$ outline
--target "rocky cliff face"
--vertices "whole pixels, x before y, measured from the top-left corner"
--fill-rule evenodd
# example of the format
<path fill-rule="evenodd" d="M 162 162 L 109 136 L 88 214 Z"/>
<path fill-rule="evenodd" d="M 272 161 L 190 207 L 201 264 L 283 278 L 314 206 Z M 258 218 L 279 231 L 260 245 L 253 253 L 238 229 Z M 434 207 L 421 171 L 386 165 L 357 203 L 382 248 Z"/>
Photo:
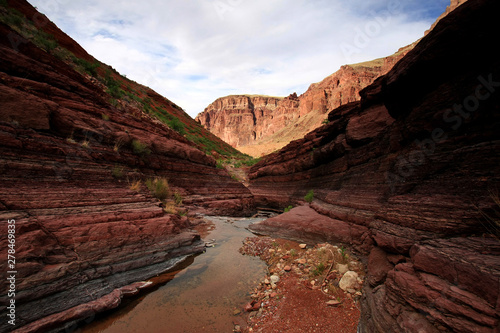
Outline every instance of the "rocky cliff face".
<path fill-rule="evenodd" d="M 191 223 L 188 217 L 167 213 L 145 185 L 147 179 L 168 178 L 171 190 L 179 193 L 190 210 L 214 214 L 243 215 L 251 212 L 252 196 L 244 186 L 230 178 L 226 171 L 216 168 L 216 162 L 176 131 L 143 112 L 136 103 L 125 99 L 113 100 L 100 81 L 88 74 L 79 72 L 67 62 L 68 51 L 93 61 L 79 46 L 50 22 L 24 1 L 9 1 L 19 12 L 14 12 L 4 7 L 0 8 L 2 21 L 18 22 L 45 43 L 53 43 L 43 48 L 20 36 L 22 32 L 0 22 L 0 218 L 1 222 L 0 247 L 3 251 L 0 268 L 3 272 L 15 271 L 15 327 L 6 320 L 0 321 L 0 331 L 9 331 L 14 327 L 20 332 L 48 332 L 68 321 L 92 317 L 97 312 L 116 307 L 124 295 L 134 293 L 145 285 L 142 281 L 163 271 L 189 255 L 201 252 L 203 245 L 198 234 L 190 230 Z M 141 89 L 145 98 L 167 114 L 181 116 L 180 111 L 167 100 L 151 90 L 129 82 L 129 87 Z M 7 252 L 10 239 L 7 232 L 7 224 L 15 225 L 15 263 L 8 267 Z M 4 293 L 2 297 L 1 316 L 5 319 L 10 311 L 5 307 L 13 298 Z M 2 290 L 9 290 L 10 281 L 2 279 Z M 44 34 L 37 32 L 36 27 L 47 30 Z M 48 39 L 47 32 L 52 32 L 53 40 Z"/>
<path fill-rule="evenodd" d="M 218 99 L 197 116 L 196 120 L 203 126 L 217 136 L 234 147 L 254 156 L 264 155 L 282 147 L 292 140 L 301 138 L 307 133 L 320 126 L 327 116 L 328 112 L 342 105 L 359 100 L 359 92 L 374 81 L 378 77 L 384 74 L 414 46 L 410 45 L 401 49 L 394 55 L 368 62 L 358 64 L 342 66 L 340 70 L 318 83 L 312 84 L 306 92 L 298 97 L 295 93 L 285 98 L 280 98 L 261 96 L 229 96 Z"/>
<path fill-rule="evenodd" d="M 262 96 L 237 95 L 220 98 L 208 106 L 203 113 L 199 114 L 196 119 L 200 124 L 223 140 L 234 147 L 243 146 L 262 138 L 267 133 L 273 133 L 279 128 L 288 122 L 287 114 L 282 112 L 284 110 L 277 108 L 283 98 Z"/>
<path fill-rule="evenodd" d="M 497 196 L 500 180 L 498 173 L 500 141 L 500 63 L 491 40 L 500 32 L 494 21 L 500 7 L 499 2 L 482 0 L 465 3 L 439 22 L 413 49 L 386 74 L 361 92 L 361 100 L 341 106 L 328 114 L 329 123 L 266 158 L 251 169 L 250 188 L 259 203 L 283 207 L 300 202 L 309 189 L 314 191 L 314 199 L 310 205 L 311 216 L 319 212 L 324 218 L 309 219 L 303 209 L 295 210 L 253 226 L 254 231 L 292 238 L 347 243 L 367 260 L 368 272 L 362 299 L 362 320 L 359 328 L 364 332 L 498 332 L 500 315 L 500 253 L 498 225 L 484 216 L 495 217 L 499 209 L 492 196 Z"/>

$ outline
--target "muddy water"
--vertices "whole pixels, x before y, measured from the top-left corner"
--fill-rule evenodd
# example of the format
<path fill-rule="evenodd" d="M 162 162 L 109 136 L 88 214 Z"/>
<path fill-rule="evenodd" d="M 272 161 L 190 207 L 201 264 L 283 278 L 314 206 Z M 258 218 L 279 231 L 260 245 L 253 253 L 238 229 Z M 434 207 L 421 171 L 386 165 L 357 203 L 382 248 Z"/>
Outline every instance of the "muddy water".
<path fill-rule="evenodd" d="M 241 255 L 238 251 L 244 238 L 253 235 L 244 228 L 256 219 L 241 219 L 214 217 L 206 217 L 216 226 L 204 240 L 216 239 L 215 247 L 207 248 L 207 252 L 191 259 L 192 263 L 187 267 L 182 267 L 158 277 L 155 281 L 169 281 L 159 288 L 111 313 L 83 328 L 83 332 L 88 333 L 104 332 L 109 333 L 148 332 L 176 333 L 211 332 L 233 332 L 234 322 L 240 322 L 242 318 L 234 315 L 235 310 L 241 309 L 249 299 L 248 294 L 262 277 L 266 270 L 266 266 L 260 259 Z"/>

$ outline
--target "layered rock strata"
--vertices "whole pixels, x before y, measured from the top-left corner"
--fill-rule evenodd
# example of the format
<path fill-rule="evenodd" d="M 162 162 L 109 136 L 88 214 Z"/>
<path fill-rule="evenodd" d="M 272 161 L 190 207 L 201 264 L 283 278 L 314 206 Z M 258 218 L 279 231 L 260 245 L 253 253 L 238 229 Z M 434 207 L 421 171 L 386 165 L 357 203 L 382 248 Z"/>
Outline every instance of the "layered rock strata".
<path fill-rule="evenodd" d="M 232 146 L 254 155 L 260 155 L 268 153 L 282 147 L 293 140 L 301 138 L 307 133 L 320 126 L 327 116 L 328 112 L 340 106 L 360 99 L 359 92 L 374 81 L 378 77 L 384 74 L 413 47 L 413 44 L 403 48 L 391 56 L 364 63 L 343 66 L 335 73 L 329 76 L 320 82 L 312 84 L 304 94 L 298 96 L 294 93 L 285 98 L 270 97 L 255 95 L 235 95 L 219 98 L 195 118 L 201 125 Z"/>
<path fill-rule="evenodd" d="M 498 332 L 500 315 L 500 251 L 498 228 L 493 220 L 500 209 L 495 203 L 500 182 L 498 175 L 500 140 L 500 61 L 491 41 L 500 29 L 494 24 L 500 5 L 497 1 L 480 0 L 465 3 L 440 21 L 415 47 L 384 76 L 362 91 L 360 101 L 341 106 L 328 114 L 329 123 L 266 158 L 251 169 L 250 188 L 259 204 L 282 207 L 301 202 L 309 190 L 314 190 L 314 199 L 308 208 L 296 208 L 280 217 L 272 218 L 251 227 L 253 231 L 292 238 L 339 242 L 349 245 L 367 260 L 368 272 L 363 293 L 360 332 Z"/>
<path fill-rule="evenodd" d="M 200 253 L 204 247 L 198 234 L 190 230 L 192 222 L 186 217 L 166 213 L 161 204 L 145 186 L 146 179 L 168 178 L 171 192 L 177 192 L 191 211 L 213 214 L 244 215 L 252 211 L 252 195 L 245 187 L 230 177 L 225 170 L 216 168 L 216 162 L 180 134 L 128 105 L 113 106 L 102 85 L 91 77 L 76 71 L 61 59 L 39 48 L 29 40 L 22 39 L 7 25 L 0 23 L 0 224 L 0 247 L 3 253 L 0 268 L 3 272 L 15 270 L 15 298 L 2 294 L 0 331 L 39 332 L 57 331 L 64 322 L 92 317 L 97 312 L 118 306 L 124 294 L 132 293 L 144 285 L 141 281 L 164 271 L 189 255 Z M 61 35 L 78 56 L 86 57 L 81 48 L 50 22 L 39 25 L 49 29 L 61 46 Z M 7 267 L 8 222 L 15 225 L 15 265 Z M 26 2 L 17 0 L 15 7 L 29 19 L 38 12 Z M 15 326 L 8 323 L 6 305 L 15 299 Z M 164 103 L 165 109 L 174 112 L 170 102 L 148 89 L 149 98 Z M 1 286 L 4 291 L 10 288 L 10 281 L 3 279 Z"/>

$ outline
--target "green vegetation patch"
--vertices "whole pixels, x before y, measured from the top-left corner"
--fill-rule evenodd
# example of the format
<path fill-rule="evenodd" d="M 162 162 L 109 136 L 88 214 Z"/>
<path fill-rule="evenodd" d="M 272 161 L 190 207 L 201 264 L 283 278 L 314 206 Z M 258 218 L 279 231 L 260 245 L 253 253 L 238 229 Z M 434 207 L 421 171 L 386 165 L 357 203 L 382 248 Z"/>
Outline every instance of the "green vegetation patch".
<path fill-rule="evenodd" d="M 309 203 L 311 203 L 313 201 L 314 197 L 314 192 L 313 190 L 309 190 L 309 192 L 305 195 L 304 200 Z"/>

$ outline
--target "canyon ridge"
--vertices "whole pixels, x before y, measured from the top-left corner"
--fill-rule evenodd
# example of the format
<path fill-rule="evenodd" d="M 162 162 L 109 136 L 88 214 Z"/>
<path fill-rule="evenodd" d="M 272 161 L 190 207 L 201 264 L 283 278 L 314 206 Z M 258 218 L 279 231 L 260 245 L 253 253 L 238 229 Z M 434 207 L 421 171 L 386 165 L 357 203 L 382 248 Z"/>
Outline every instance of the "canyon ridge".
<path fill-rule="evenodd" d="M 311 84 L 307 91 L 299 96 L 294 92 L 287 97 L 276 97 L 256 95 L 232 95 L 219 98 L 211 104 L 195 118 L 203 127 L 242 152 L 255 157 L 260 157 L 280 149 L 293 140 L 299 139 L 325 122 L 329 112 L 340 106 L 360 99 L 359 92 L 379 77 L 385 74 L 416 45 L 416 42 L 399 49 L 395 54 L 382 58 L 356 64 L 344 65 L 336 72 L 328 76 L 320 82 Z M 453 0 L 443 13 L 426 33 L 432 30 L 437 23 L 466 0 Z"/>
<path fill-rule="evenodd" d="M 268 127 L 275 135 L 294 122 L 308 133 L 267 156 L 249 169 L 247 187 L 220 166 L 220 159 L 245 161 L 246 157 L 192 119 L 180 107 L 148 88 L 126 78 L 109 66 L 98 61 L 25 0 L 5 0 L 0 7 L 0 203 L 2 261 L 0 267 L 5 273 L 15 267 L 15 332 L 53 332 L 76 330 L 76 323 L 92 321 L 97 313 L 118 307 L 124 298 L 148 287 L 147 280 L 204 249 L 204 243 L 194 229 L 199 215 L 252 216 L 260 206 L 287 212 L 249 226 L 254 233 L 313 243 L 328 242 L 347 247 L 367 265 L 361 300 L 361 319 L 358 330 L 363 333 L 410 332 L 498 332 L 500 323 L 499 165 L 500 161 L 500 60 L 495 42 L 500 29 L 496 24 L 500 2 L 493 0 L 452 1 L 450 8 L 421 40 L 391 57 L 370 64 L 348 65 L 318 84 L 312 85 L 306 94 L 281 98 L 245 95 L 223 98 L 213 103 L 213 111 L 226 107 L 219 129 L 228 128 L 226 139 L 235 147 L 264 137 Z M 0 331 L 11 331 L 8 292 L 2 295 Z M 241 139 L 230 134 L 248 117 Z M 15 266 L 9 267 L 8 250 L 15 251 Z M 366 76 L 359 85 L 345 79 Z M 1 285 L 7 292 L 12 283 L 4 278 Z M 287 107 L 304 113 L 288 116 Z M 305 120 L 312 119 L 319 127 L 311 129 Z M 15 247 L 11 240 L 11 226 L 15 226 Z M 277 111 L 275 119 L 266 117 Z"/>

